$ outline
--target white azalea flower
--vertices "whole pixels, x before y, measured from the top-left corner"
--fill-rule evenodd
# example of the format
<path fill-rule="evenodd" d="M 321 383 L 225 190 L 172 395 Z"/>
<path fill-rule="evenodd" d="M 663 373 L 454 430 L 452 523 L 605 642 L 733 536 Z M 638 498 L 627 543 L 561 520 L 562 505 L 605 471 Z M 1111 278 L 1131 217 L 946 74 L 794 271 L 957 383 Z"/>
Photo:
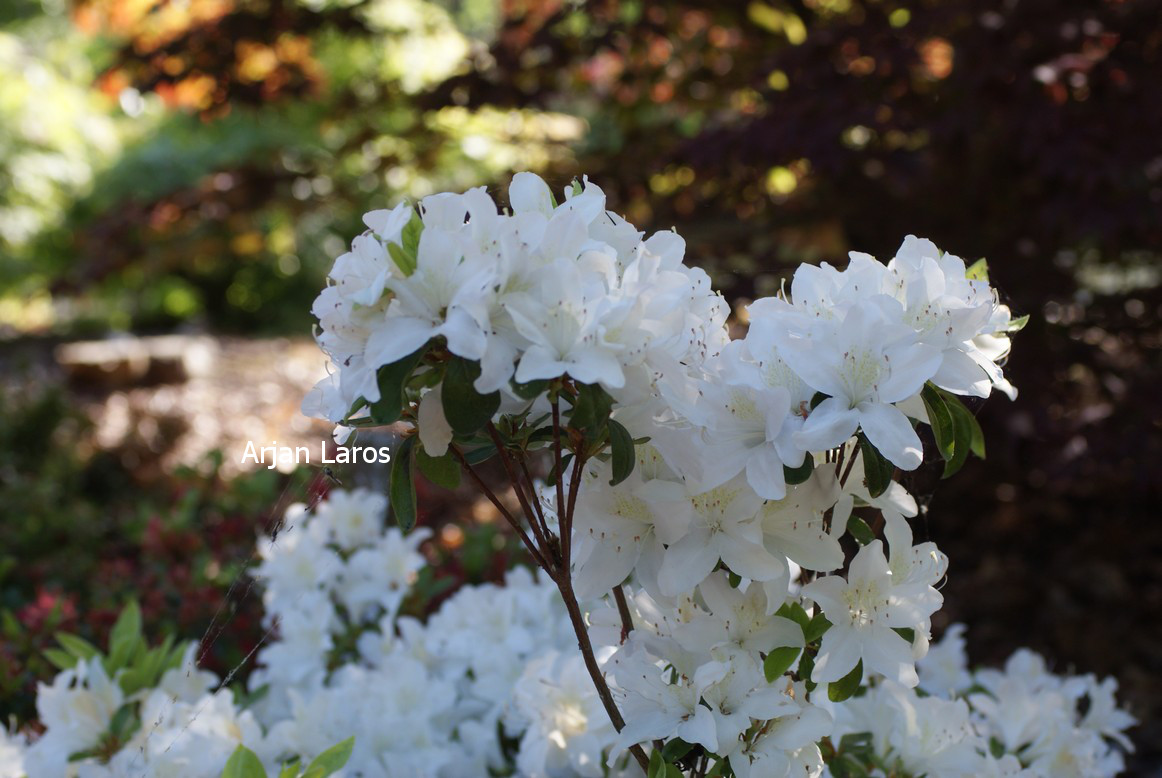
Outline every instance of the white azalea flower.
<path fill-rule="evenodd" d="M 862 660 L 865 672 L 877 672 L 908 687 L 918 684 L 911 647 L 893 628 L 915 628 L 925 622 L 942 602 L 940 593 L 923 583 L 898 583 L 894 580 L 879 539 L 860 549 L 851 563 L 847 580 L 837 576 L 823 577 L 803 587 L 802 594 L 818 603 L 833 625 L 824 635 L 811 679 L 817 683 L 838 681 Z"/>
<path fill-rule="evenodd" d="M 658 576 L 658 582 L 662 593 L 671 596 L 689 591 L 708 576 L 720 559 L 735 573 L 753 580 L 764 581 L 782 577 L 786 570 L 785 560 L 771 555 L 762 544 L 762 529 L 756 518 L 761 502 L 740 476 L 717 488 L 688 496 L 680 502 L 667 502 L 658 508 L 666 513 L 665 523 L 658 526 L 659 536 L 669 543 Z"/>
<path fill-rule="evenodd" d="M 904 470 L 916 469 L 922 458 L 922 445 L 906 416 L 893 405 L 918 393 L 940 364 L 940 351 L 929 345 L 917 342 L 915 332 L 894 321 L 887 311 L 900 305 L 893 299 L 881 296 L 852 304 L 841 320 L 816 322 L 802 331 L 788 333 L 780 342 L 780 352 L 787 363 L 811 387 L 830 396 L 812 410 L 795 441 L 812 452 L 835 447 L 850 439 L 860 427 L 882 455 Z"/>

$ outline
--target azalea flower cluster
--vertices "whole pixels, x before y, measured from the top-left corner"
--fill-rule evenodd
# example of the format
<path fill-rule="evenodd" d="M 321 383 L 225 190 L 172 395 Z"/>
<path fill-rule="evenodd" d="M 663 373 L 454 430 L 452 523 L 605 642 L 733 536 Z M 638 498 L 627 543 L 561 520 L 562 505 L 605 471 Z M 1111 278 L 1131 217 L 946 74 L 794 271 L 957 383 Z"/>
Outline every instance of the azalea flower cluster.
<path fill-rule="evenodd" d="M 1093 675 L 1066 677 L 1048 673 L 1044 658 L 1024 648 L 1011 656 L 1003 669 L 968 670 L 963 625 L 952 625 L 919 665 L 919 686 L 914 690 L 885 678 L 862 695 L 839 705 L 821 702 L 834 716 L 833 742 L 848 742 L 855 758 L 875 765 L 889 774 L 956 776 L 1105 776 L 1118 774 L 1124 767 L 1122 750 L 1134 750 L 1124 731 L 1136 721 L 1115 704 L 1116 681 L 1109 678 L 1100 681 Z"/>
<path fill-rule="evenodd" d="M 326 615 L 326 639 L 289 627 L 264 649 L 248 695 L 239 699 L 212 674 L 196 668 L 193 644 L 155 686 L 127 696 L 98 659 L 79 663 L 39 689 L 37 706 L 47 731 L 34 743 L 0 728 L 0 777 L 115 778 L 176 775 L 215 778 L 239 743 L 257 753 L 271 774 L 296 756 L 304 762 L 352 734 L 356 747 L 341 775 L 374 778 L 511 774 L 533 778 L 628 778 L 640 773 L 624 752 L 625 742 L 674 729 L 686 743 L 709 744 L 728 753 L 736 775 L 838 775 L 844 760 L 895 775 L 1095 776 L 1116 774 L 1132 717 L 1116 707 L 1114 680 L 1053 675 L 1038 655 L 1019 650 L 1001 670 L 968 671 L 962 627 L 954 625 L 918 664 L 917 688 L 879 677 L 862 694 L 838 703 L 786 677 L 768 685 L 755 652 L 766 646 L 803 646 L 800 624 L 785 616 L 768 617 L 763 585 L 732 586 L 726 572 L 713 573 L 673 612 L 640 590 L 630 599 L 636 627 L 625 645 L 615 610 L 592 602 L 590 619 L 601 665 L 613 676 L 630 725 L 619 736 L 606 715 L 574 644 L 562 602 L 551 582 L 518 567 L 502 585 L 465 586 L 424 623 L 397 613 L 423 566 L 411 539 L 384 525 L 384 502 L 376 493 L 335 491 L 313 511 L 294 505 L 282 533 L 259 540 L 261 578 L 272 627 L 298 607 Z M 362 564 L 349 564 L 359 552 L 383 548 L 400 550 L 397 583 L 355 615 L 341 604 Z M 139 699 L 141 727 L 108 753 L 69 760 L 107 740 L 128 697 Z M 824 765 L 817 744 L 825 736 L 839 746 L 840 760 Z M 651 650 L 676 659 L 669 669 L 640 661 Z M 766 729 L 748 734 L 751 719 L 766 719 Z"/>
<path fill-rule="evenodd" d="M 846 268 L 801 266 L 781 294 L 752 302 L 743 314 L 746 336 L 730 339 L 725 306 L 700 271 L 683 263 L 684 243 L 673 231 L 644 236 L 606 207 L 602 192 L 588 181 L 573 183 L 559 205 L 541 179 L 518 173 L 508 192 L 510 211 L 500 213 L 483 190 L 437 196 L 365 216 L 369 228 L 337 262 L 315 308 L 321 328 L 317 339 L 336 367 L 303 406 L 347 429 L 405 421 L 416 428 L 395 454 L 391 489 L 401 527 L 414 523 L 411 465 L 473 474 L 471 460 L 500 456 L 524 515 L 504 514 L 564 597 L 592 681 L 618 734 L 613 756 L 626 749 L 646 768 L 646 750 L 665 744 L 666 770 L 764 775 L 819 775 L 837 755 L 819 748 L 837 724 L 832 707 L 863 689 L 916 688 L 949 560 L 931 542 L 914 543 L 908 520 L 919 512 L 897 475 L 920 467 L 927 449 L 953 474 L 971 453 L 984 456 L 984 436 L 963 399 L 1016 394 L 1001 368 L 1020 325 L 989 284 L 984 260 L 970 264 L 910 235 L 887 263 L 854 251 Z M 553 453 L 548 484 L 534 485 L 527 468 L 545 446 Z M 575 601 L 605 599 L 583 620 Z"/>
<path fill-rule="evenodd" d="M 418 213 L 409 203 L 364 215 L 369 230 L 354 240 L 351 251 L 338 258 L 312 310 L 319 320 L 318 342 L 331 359 L 333 371 L 306 399 L 303 411 L 341 423 L 366 418 L 366 408 L 382 399 L 376 370 L 398 362 L 438 338 L 450 354 L 479 364 L 474 386 L 479 393 L 502 392 L 514 403 L 521 404 L 511 386 L 568 374 L 579 382 L 599 383 L 624 400 L 646 393 L 657 372 L 684 361 L 696 361 L 725 344 L 727 307 L 703 270 L 683 265 L 684 241 L 674 232 L 661 232 L 649 238 L 605 207 L 605 193 L 587 180 L 567 188 L 559 206 L 546 183 L 531 173 L 519 173 L 508 190 L 511 212 L 501 214 L 483 186 L 463 194 L 442 193 L 422 199 Z M 436 428 L 444 424 L 437 387 L 422 411 Z M 450 437 L 433 429 L 424 431 L 430 453 L 439 456 Z"/>

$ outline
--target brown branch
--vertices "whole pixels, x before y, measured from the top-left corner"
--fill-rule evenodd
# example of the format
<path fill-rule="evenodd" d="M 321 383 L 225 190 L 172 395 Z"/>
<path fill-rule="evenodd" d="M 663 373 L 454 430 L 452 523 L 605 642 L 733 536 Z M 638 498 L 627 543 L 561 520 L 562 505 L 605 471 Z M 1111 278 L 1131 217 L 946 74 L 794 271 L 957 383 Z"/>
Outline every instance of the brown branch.
<path fill-rule="evenodd" d="M 450 450 L 478 487 L 519 535 L 538 565 L 551 573 L 551 569 L 523 528 L 467 461 L 462 452 L 455 446 L 450 446 Z"/>
<path fill-rule="evenodd" d="M 584 662 L 594 684 L 600 700 L 616 730 L 620 732 L 624 729 L 625 723 L 616 704 L 602 671 L 597 662 L 584 620 L 574 592 L 567 568 L 557 582 L 578 641 L 578 645 L 583 657 Z M 649 760 L 641 746 L 636 744 L 628 749 L 644 771 L 648 771 Z"/>
<path fill-rule="evenodd" d="M 624 644 L 633 628 L 633 623 L 632 618 L 623 588 L 620 584 L 612 588 L 612 593 L 617 606 L 622 625 L 620 638 L 620 642 Z"/>
<path fill-rule="evenodd" d="M 540 545 L 542 557 L 555 561 L 556 549 L 549 538 L 553 537 L 542 532 L 538 524 L 535 512 L 529 503 L 520 482 L 519 476 L 495 426 L 489 421 L 487 429 L 497 449 L 502 463 L 535 537 Z M 548 572 L 552 573 L 553 569 L 542 564 Z"/>
<path fill-rule="evenodd" d="M 568 574 L 569 560 L 569 551 L 571 544 L 571 527 L 566 527 L 566 508 L 563 487 L 562 447 L 561 443 L 559 401 L 555 394 L 551 401 L 553 424 L 554 452 L 556 479 L 555 477 L 556 503 L 559 532 L 561 537 L 563 562 L 566 574 Z"/>
<path fill-rule="evenodd" d="M 546 535 L 551 535 L 541 504 L 532 475 L 528 468 L 527 463 L 527 457 L 521 457 L 517 460 L 529 490 L 530 500 L 535 509 L 541 528 Z"/>

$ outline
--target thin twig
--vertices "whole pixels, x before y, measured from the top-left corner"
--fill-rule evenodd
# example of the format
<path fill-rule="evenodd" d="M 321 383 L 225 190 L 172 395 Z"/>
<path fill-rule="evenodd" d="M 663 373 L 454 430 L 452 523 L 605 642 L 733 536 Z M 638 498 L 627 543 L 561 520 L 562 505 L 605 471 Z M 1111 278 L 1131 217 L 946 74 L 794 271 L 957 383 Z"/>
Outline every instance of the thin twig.
<path fill-rule="evenodd" d="M 536 546 L 520 524 L 513 516 L 467 461 L 462 452 L 455 446 L 450 446 L 450 450 L 478 487 L 519 535 L 539 566 L 550 572 L 550 568 Z"/>
<path fill-rule="evenodd" d="M 556 478 L 555 477 L 556 502 L 559 532 L 561 537 L 563 562 L 566 574 L 568 574 L 571 527 L 567 528 L 565 515 L 566 509 L 563 487 L 562 448 L 561 443 L 559 401 L 555 394 L 551 401 L 553 424 L 554 453 Z"/>
<path fill-rule="evenodd" d="M 568 502 L 563 521 L 560 521 L 565 571 L 568 575 L 571 561 L 571 545 L 573 521 L 577 498 L 582 477 L 582 470 L 585 461 L 581 455 L 577 454 L 574 459 L 573 471 L 571 477 Z"/>
<path fill-rule="evenodd" d="M 498 451 L 502 463 L 534 535 L 541 546 L 542 556 L 550 560 L 556 555 L 554 547 L 550 541 L 550 537 L 543 533 L 538 525 L 535 512 L 529 503 L 525 495 L 515 468 L 494 425 L 489 421 L 487 429 Z M 551 572 L 550 568 L 545 568 Z"/>
<path fill-rule="evenodd" d="M 632 616 L 630 611 L 622 585 L 619 584 L 612 589 L 612 593 L 617 606 L 622 625 L 620 638 L 620 642 L 624 644 L 633 628 Z"/>

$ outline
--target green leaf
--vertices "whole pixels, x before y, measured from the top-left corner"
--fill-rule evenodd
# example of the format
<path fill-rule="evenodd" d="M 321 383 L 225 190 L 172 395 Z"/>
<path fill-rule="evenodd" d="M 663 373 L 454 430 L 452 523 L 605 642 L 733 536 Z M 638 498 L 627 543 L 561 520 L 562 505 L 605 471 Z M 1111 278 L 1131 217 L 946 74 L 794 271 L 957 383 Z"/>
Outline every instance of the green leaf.
<path fill-rule="evenodd" d="M 87 660 L 101 653 L 97 647 L 82 638 L 63 632 L 59 632 L 55 634 L 56 641 L 70 654 L 80 660 Z"/>
<path fill-rule="evenodd" d="M 391 512 L 398 526 L 405 533 L 413 528 L 417 519 L 416 494 L 413 473 L 414 458 L 413 454 L 416 437 L 412 436 L 404 439 L 392 460 L 389 488 L 389 500 Z"/>
<path fill-rule="evenodd" d="M 810 478 L 814 468 L 814 460 L 809 454 L 804 457 L 803 463 L 798 468 L 792 468 L 785 465 L 783 468 L 785 481 L 787 485 L 797 485 L 805 482 Z"/>
<path fill-rule="evenodd" d="M 468 451 L 463 454 L 465 461 L 469 464 L 474 466 L 484 462 L 496 455 L 497 451 L 494 445 L 485 445 L 485 446 Z"/>
<path fill-rule="evenodd" d="M 386 244 L 389 255 L 400 271 L 406 277 L 410 276 L 415 271 L 417 264 L 417 258 L 415 254 L 410 254 L 399 245 L 389 242 Z"/>
<path fill-rule="evenodd" d="M 224 768 L 220 778 L 266 778 L 266 773 L 259 758 L 252 751 L 240 744 L 231 755 Z"/>
<path fill-rule="evenodd" d="M 980 258 L 966 269 L 965 276 L 967 279 L 972 280 L 988 282 L 989 279 L 987 262 L 985 258 Z"/>
<path fill-rule="evenodd" d="M 664 761 L 672 763 L 676 763 L 684 757 L 694 748 L 693 744 L 688 743 L 680 738 L 675 738 L 666 742 L 662 750 L 661 755 Z"/>
<path fill-rule="evenodd" d="M 110 731 L 118 741 L 125 742 L 140 726 L 140 721 L 135 714 L 135 704 L 125 704 L 120 707 L 114 715 L 110 724 Z"/>
<path fill-rule="evenodd" d="M 970 451 L 980 458 L 985 458 L 985 444 L 983 432 L 975 416 L 963 403 L 960 398 L 949 392 L 941 390 L 941 395 L 950 411 L 955 415 L 960 414 L 964 416 L 963 421 L 970 425 L 971 431 Z"/>
<path fill-rule="evenodd" d="M 574 402 L 573 408 L 569 416 L 569 425 L 579 430 L 585 431 L 588 437 L 596 437 L 604 428 L 608 420 L 614 399 L 601 387 L 595 384 L 577 384 L 578 395 Z"/>
<path fill-rule="evenodd" d="M 811 680 L 814 666 L 814 655 L 805 651 L 800 662 L 797 671 L 799 677 L 805 684 L 807 691 L 811 693 L 818 685 Z"/>
<path fill-rule="evenodd" d="M 806 643 L 811 643 L 823 636 L 832 624 L 820 610 L 815 615 L 804 629 L 804 638 Z"/>
<path fill-rule="evenodd" d="M 325 778 L 344 767 L 351 755 L 354 743 L 354 736 L 349 738 L 329 748 L 314 759 L 308 766 L 302 778 Z"/>
<path fill-rule="evenodd" d="M 915 637 L 915 631 L 911 628 L 892 628 L 898 635 L 910 644 L 914 643 Z"/>
<path fill-rule="evenodd" d="M 740 585 L 743 577 L 732 571 L 728 572 L 728 582 L 731 588 L 737 589 Z"/>
<path fill-rule="evenodd" d="M 280 770 L 278 778 L 299 778 L 301 761 L 297 758 L 296 758 L 291 761 L 284 764 Z"/>
<path fill-rule="evenodd" d="M 583 192 L 583 186 L 580 180 L 574 178 L 571 183 L 571 191 L 573 196 L 577 196 Z"/>
<path fill-rule="evenodd" d="M 764 673 L 768 683 L 772 683 L 777 679 L 783 676 L 799 656 L 802 650 L 797 647 L 780 647 L 772 650 L 766 657 L 763 664 Z"/>
<path fill-rule="evenodd" d="M 1027 314 L 1011 320 L 1007 329 L 1007 332 L 1012 333 L 1021 331 L 1028 323 L 1030 316 Z"/>
<path fill-rule="evenodd" d="M 952 415 L 945 401 L 934 384 L 928 381 L 923 388 L 921 394 L 940 454 L 945 461 L 949 461 L 953 457 L 955 438 L 955 431 Z"/>
<path fill-rule="evenodd" d="M 853 515 L 849 517 L 847 524 L 847 530 L 860 545 L 869 545 L 875 538 L 874 533 L 865 520 L 858 516 Z"/>
<path fill-rule="evenodd" d="M 625 427 L 614 419 L 608 420 L 611 452 L 612 476 L 610 485 L 616 485 L 624 481 L 632 472 L 636 463 L 636 457 L 633 438 Z"/>
<path fill-rule="evenodd" d="M 418 255 L 418 249 L 424 226 L 421 215 L 413 208 L 411 219 L 401 232 L 402 248 L 414 257 Z"/>
<path fill-rule="evenodd" d="M 799 624 L 805 633 L 811 620 L 811 618 L 799 602 L 791 601 L 781 606 L 777 611 L 775 615 L 787 618 Z"/>
<path fill-rule="evenodd" d="M 524 383 L 519 383 L 514 380 L 510 382 L 510 386 L 515 394 L 522 399 L 529 400 L 535 399 L 544 393 L 548 387 L 549 383 L 548 379 L 540 379 Z"/>
<path fill-rule="evenodd" d="M 660 751 L 654 750 L 651 754 L 647 771 L 647 778 L 665 778 L 665 761 Z"/>
<path fill-rule="evenodd" d="M 109 650 L 112 655 L 118 655 L 119 649 L 123 652 L 131 652 L 130 647 L 135 647 L 137 643 L 142 637 L 142 621 L 140 609 L 136 602 L 131 600 L 122 610 L 110 633 Z"/>
<path fill-rule="evenodd" d="M 892 480 L 894 468 L 880 453 L 862 432 L 858 436 L 861 452 L 864 459 L 865 483 L 871 497 L 877 497 L 885 492 Z"/>
<path fill-rule="evenodd" d="M 841 702 L 849 698 L 859 689 L 863 674 L 862 660 L 860 660 L 852 671 L 837 681 L 829 684 L 827 692 L 829 700 L 833 702 Z"/>
<path fill-rule="evenodd" d="M 450 451 L 439 457 L 432 457 L 420 446 L 416 451 L 416 464 L 423 475 L 432 483 L 447 489 L 454 489 L 459 486 L 461 475 L 460 465 Z"/>
<path fill-rule="evenodd" d="M 44 657 L 52 664 L 60 670 L 68 670 L 74 667 L 78 661 L 77 657 L 63 650 L 55 648 L 48 648 L 43 651 Z"/>
<path fill-rule="evenodd" d="M 371 405 L 370 412 L 372 420 L 379 425 L 389 425 L 399 420 L 404 406 L 404 386 L 416 366 L 427 350 L 427 344 L 418 350 L 396 362 L 380 367 L 377 372 L 377 381 L 381 396 L 377 402 Z"/>
<path fill-rule="evenodd" d="M 486 425 L 496 413 L 500 404 L 500 395 L 499 391 L 484 395 L 477 392 L 473 384 L 480 375 L 481 369 L 478 363 L 454 356 L 449 363 L 443 380 L 442 399 L 444 414 L 453 431 L 458 435 L 471 435 Z"/>
<path fill-rule="evenodd" d="M 947 478 L 959 471 L 965 462 L 972 447 L 972 443 L 975 433 L 974 427 L 978 429 L 975 419 L 971 412 L 957 399 L 947 404 L 952 416 L 955 437 L 953 457 L 947 461 L 941 478 Z M 983 435 L 981 435 L 981 441 L 983 449 Z"/>
<path fill-rule="evenodd" d="M 672 764 L 667 764 L 665 768 L 665 778 L 684 778 L 682 771 L 676 766 Z"/>
<path fill-rule="evenodd" d="M 814 410 L 819 404 L 830 396 L 822 392 L 816 392 L 812 397 L 810 404 L 810 410 Z"/>

